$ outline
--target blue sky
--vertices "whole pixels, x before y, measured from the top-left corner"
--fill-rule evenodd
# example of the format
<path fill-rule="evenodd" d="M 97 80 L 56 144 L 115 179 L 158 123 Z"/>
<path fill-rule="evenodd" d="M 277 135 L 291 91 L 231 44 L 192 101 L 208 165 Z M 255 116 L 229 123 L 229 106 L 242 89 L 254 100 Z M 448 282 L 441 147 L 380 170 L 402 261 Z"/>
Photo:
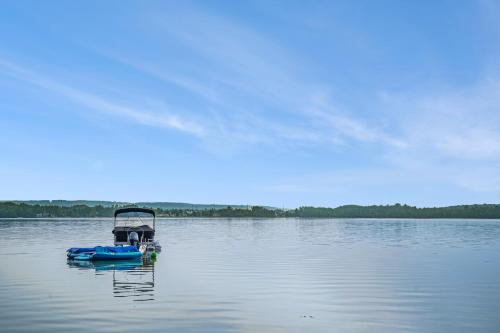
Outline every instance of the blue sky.
<path fill-rule="evenodd" d="M 261 204 L 278 206 L 405 203 L 421 206 L 500 202 L 500 3 L 496 1 L 258 1 L 250 2 L 221 1 L 179 2 L 155 1 L 3 1 L 0 18 L 0 199 L 91 199 L 135 201 L 175 201 L 205 203 Z"/>

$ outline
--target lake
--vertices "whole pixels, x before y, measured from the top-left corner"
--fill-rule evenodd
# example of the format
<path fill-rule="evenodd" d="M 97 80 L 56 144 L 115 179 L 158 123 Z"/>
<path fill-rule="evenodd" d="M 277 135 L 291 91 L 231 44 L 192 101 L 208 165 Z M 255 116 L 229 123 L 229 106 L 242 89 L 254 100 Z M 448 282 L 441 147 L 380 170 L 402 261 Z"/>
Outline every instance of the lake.
<path fill-rule="evenodd" d="M 112 245 L 112 219 L 0 219 L 0 241 L 3 245 L 0 257 L 0 331 L 9 332 L 248 332 L 500 332 L 500 220 L 320 219 L 157 219 L 157 238 L 164 248 L 155 261 L 72 265 L 66 261 L 65 249 L 78 246 Z"/>

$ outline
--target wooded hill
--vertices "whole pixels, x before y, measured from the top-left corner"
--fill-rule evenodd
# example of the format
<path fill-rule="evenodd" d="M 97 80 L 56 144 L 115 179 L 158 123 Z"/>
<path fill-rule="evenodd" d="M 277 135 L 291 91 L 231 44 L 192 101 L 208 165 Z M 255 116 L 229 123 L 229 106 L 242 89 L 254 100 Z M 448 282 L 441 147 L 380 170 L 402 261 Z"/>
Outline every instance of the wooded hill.
<path fill-rule="evenodd" d="M 202 209 L 185 208 L 179 209 L 164 209 L 152 206 L 142 205 L 135 205 L 139 207 L 154 208 L 158 217 L 265 217 L 269 218 L 284 217 L 315 218 L 466 218 L 489 219 L 500 219 L 500 204 L 461 205 L 445 207 L 421 208 L 406 205 L 397 204 L 393 205 L 376 205 L 370 206 L 346 205 L 335 208 L 311 207 L 302 207 L 290 210 L 256 206 L 243 206 Z M 31 204 L 15 202 L 0 202 L 0 218 L 27 218 L 60 217 L 112 217 L 115 209 L 129 205 L 120 205 L 110 206 L 77 204 L 70 206 L 57 205 Z"/>

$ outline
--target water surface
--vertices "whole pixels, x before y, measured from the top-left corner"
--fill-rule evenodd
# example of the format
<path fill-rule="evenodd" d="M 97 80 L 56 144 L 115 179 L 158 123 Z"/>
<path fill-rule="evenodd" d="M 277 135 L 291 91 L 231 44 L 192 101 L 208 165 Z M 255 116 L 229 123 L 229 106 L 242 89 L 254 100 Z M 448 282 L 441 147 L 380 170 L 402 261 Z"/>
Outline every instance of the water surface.
<path fill-rule="evenodd" d="M 0 220 L 0 240 L 3 245 L 0 257 L 0 330 L 7 332 L 47 331 L 52 332 L 291 332 L 500 332 L 500 220 L 490 220 L 262 219 L 160 219 L 157 223 L 157 237 L 165 248 L 155 261 L 84 264 L 67 263 L 64 249 L 76 246 L 108 245 L 112 243 L 112 219 L 44 219 L 40 220 Z"/>

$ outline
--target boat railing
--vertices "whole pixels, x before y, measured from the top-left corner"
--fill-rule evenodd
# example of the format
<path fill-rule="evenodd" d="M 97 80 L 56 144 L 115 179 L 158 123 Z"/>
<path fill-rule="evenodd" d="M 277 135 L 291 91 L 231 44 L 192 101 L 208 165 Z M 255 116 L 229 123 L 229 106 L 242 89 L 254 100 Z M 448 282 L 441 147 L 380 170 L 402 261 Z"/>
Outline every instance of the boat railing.
<path fill-rule="evenodd" d="M 154 224 L 155 224 L 153 220 L 147 219 L 136 218 L 132 219 L 126 218 L 128 219 L 116 219 L 114 225 L 116 227 L 138 227 L 146 225 L 153 229 L 154 229 Z"/>

